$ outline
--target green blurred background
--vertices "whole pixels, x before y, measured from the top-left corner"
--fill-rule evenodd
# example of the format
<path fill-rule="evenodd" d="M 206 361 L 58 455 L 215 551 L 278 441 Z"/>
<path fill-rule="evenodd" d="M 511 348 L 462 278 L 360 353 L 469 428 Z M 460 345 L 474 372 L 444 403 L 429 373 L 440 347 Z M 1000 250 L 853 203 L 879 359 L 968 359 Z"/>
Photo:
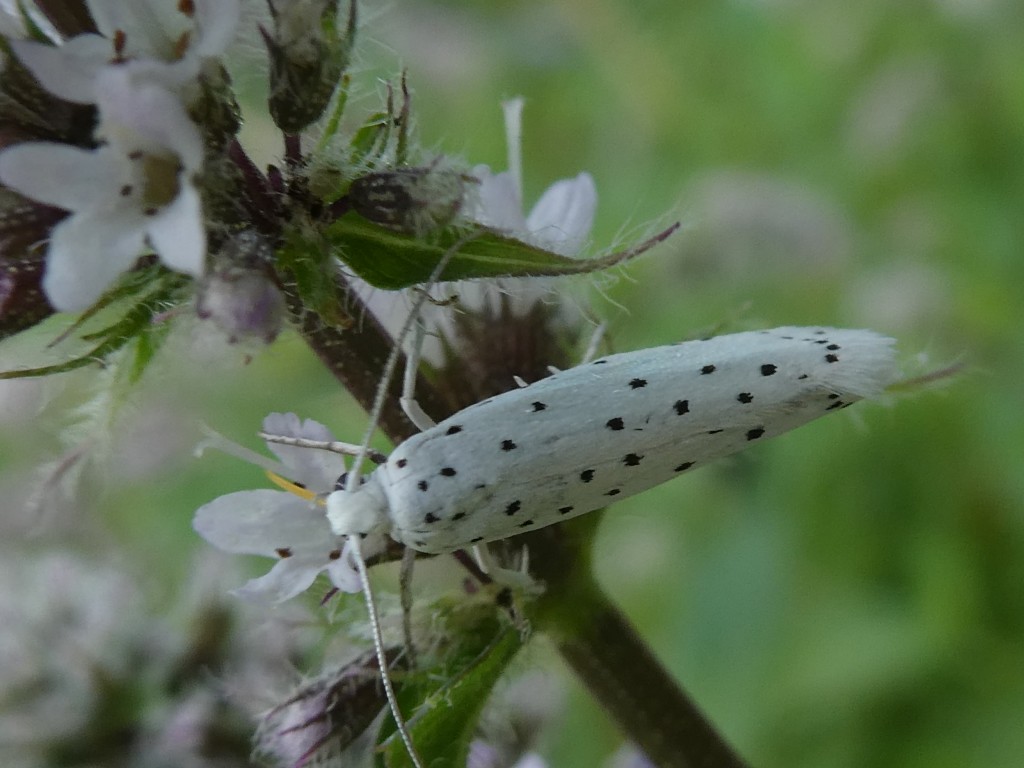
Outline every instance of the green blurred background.
<path fill-rule="evenodd" d="M 366 2 L 357 79 L 369 84 L 407 66 L 424 146 L 505 168 L 500 99 L 525 95 L 524 165 L 527 205 L 552 181 L 588 169 L 597 181 L 600 203 L 593 244 L 599 249 L 650 232 L 650 222 L 684 221 L 681 234 L 613 279 L 595 278 L 593 306 L 619 351 L 671 342 L 708 329 L 815 323 L 870 328 L 896 336 L 912 375 L 961 360 L 966 370 L 943 387 L 856 408 L 616 506 L 604 521 L 596 553 L 600 578 L 672 671 L 745 757 L 761 768 L 1016 766 L 1024 764 L 1024 356 L 1020 299 L 1024 276 L 1024 5 L 1014 0 L 754 0 L 628 3 L 597 0 L 494 2 Z M 113 442 L 104 480 L 95 471 L 71 506 L 88 501 L 131 561 L 143 562 L 153 601 L 171 600 L 190 567 L 190 553 L 206 547 L 189 529 L 193 508 L 219 494 L 262 484 L 259 472 L 226 457 L 190 458 L 196 419 L 234 437 L 251 435 L 269 410 L 292 410 L 327 421 L 339 436 L 361 434 L 362 416 L 290 334 L 245 365 L 241 351 L 207 345 L 198 329 L 153 369 Z M 53 451 L 73 395 L 64 394 L 39 416 L 39 384 L 4 390 L 0 488 L 12 510 L 22 505 L 35 464 Z M 569 693 L 540 749 L 559 768 L 599 766 L 622 739 L 568 675 Z M 526 665 L 559 663 L 537 648 Z M 258 94 L 259 78 L 241 73 L 240 84 Z M 371 108 L 372 92 L 354 106 Z"/>

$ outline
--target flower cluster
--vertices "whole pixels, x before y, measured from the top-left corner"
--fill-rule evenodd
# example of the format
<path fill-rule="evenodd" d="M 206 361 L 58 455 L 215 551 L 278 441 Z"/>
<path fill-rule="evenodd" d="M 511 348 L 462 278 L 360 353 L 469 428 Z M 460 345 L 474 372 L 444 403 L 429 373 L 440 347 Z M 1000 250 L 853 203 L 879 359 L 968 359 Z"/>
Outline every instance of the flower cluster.
<path fill-rule="evenodd" d="M 58 45 L 30 40 L 10 40 L 11 53 L 50 93 L 69 103 L 94 106 L 97 120 L 87 148 L 54 142 L 23 142 L 0 153 L 0 182 L 27 197 L 68 211 L 70 215 L 52 230 L 43 287 L 51 304 L 58 310 L 82 310 L 93 304 L 107 288 L 148 246 L 169 268 L 197 277 L 204 272 L 206 241 L 201 196 L 197 183 L 204 166 L 204 137 L 189 111 L 201 98 L 206 69 L 222 55 L 233 38 L 240 10 L 237 0 L 174 6 L 152 0 L 129 4 L 95 0 L 89 6 L 99 32 L 77 34 Z"/>

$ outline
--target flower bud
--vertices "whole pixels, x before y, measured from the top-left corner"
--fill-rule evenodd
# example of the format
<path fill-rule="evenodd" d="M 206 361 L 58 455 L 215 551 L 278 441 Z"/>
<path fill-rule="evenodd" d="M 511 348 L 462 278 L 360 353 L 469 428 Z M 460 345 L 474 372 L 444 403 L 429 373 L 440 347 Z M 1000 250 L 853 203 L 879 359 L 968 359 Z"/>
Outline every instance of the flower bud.
<path fill-rule="evenodd" d="M 196 302 L 196 312 L 201 319 L 209 319 L 227 334 L 232 344 L 244 338 L 253 338 L 271 343 L 280 331 L 285 317 L 285 300 L 271 277 L 273 251 L 264 238 L 252 230 L 246 230 L 233 235 L 212 258 L 209 271 L 200 284 Z"/>
<path fill-rule="evenodd" d="M 421 236 L 450 224 L 461 210 L 465 194 L 466 177 L 454 169 L 440 167 L 435 163 L 425 167 L 400 169 L 370 173 L 353 180 L 348 192 L 348 199 L 353 210 L 365 218 L 385 228 L 417 236 Z"/>
<path fill-rule="evenodd" d="M 261 29 L 270 58 L 270 86 L 269 109 L 276 125 L 287 133 L 297 133 L 322 116 L 349 62 L 356 28 L 356 0 L 351 0 L 347 25 L 342 36 L 338 28 L 338 0 L 268 0 L 273 22 L 273 32 Z"/>
<path fill-rule="evenodd" d="M 371 653 L 361 656 L 344 667 L 302 684 L 296 689 L 288 700 L 263 715 L 257 735 L 257 751 L 293 766 L 312 765 L 327 755 L 336 755 L 347 747 L 371 725 L 386 704 L 376 657 Z M 389 665 L 398 656 L 396 648 L 388 651 Z"/>

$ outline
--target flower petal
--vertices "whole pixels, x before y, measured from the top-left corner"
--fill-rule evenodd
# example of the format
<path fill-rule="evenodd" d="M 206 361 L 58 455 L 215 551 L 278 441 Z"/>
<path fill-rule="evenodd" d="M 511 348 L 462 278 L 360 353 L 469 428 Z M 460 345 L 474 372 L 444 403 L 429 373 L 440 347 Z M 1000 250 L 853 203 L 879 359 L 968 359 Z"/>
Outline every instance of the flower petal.
<path fill-rule="evenodd" d="M 196 171 L 201 168 L 204 156 L 203 142 L 199 130 L 189 117 L 179 97 L 167 88 L 155 83 L 149 78 L 135 76 L 136 70 L 130 65 L 105 67 L 95 78 L 96 102 L 101 114 L 100 133 L 129 150 L 141 150 L 154 153 L 171 151 L 179 157 L 186 170 Z"/>
<path fill-rule="evenodd" d="M 290 479 L 303 483 L 308 488 L 316 492 L 324 492 L 333 491 L 336 480 L 345 470 L 345 463 L 340 455 L 327 451 L 268 443 L 268 448 L 290 469 Z M 263 431 L 271 434 L 325 441 L 332 441 L 336 439 L 327 427 L 311 419 L 302 420 L 294 413 L 271 413 L 263 420 Z"/>
<path fill-rule="evenodd" d="M 572 179 L 563 179 L 549 186 L 535 205 L 526 220 L 526 227 L 534 241 L 564 255 L 571 255 L 579 252 L 590 233 L 594 220 L 597 204 L 597 191 L 593 178 L 589 173 L 583 172 Z"/>
<path fill-rule="evenodd" d="M 0 182 L 32 199 L 71 211 L 95 206 L 97 201 L 117 193 L 122 183 L 122 176 L 116 163 L 111 162 L 110 149 L 87 150 L 63 144 L 43 142 L 30 142 L 14 146 L 0 153 Z"/>
<path fill-rule="evenodd" d="M 154 249 L 165 264 L 174 270 L 195 276 L 201 275 L 204 271 L 206 252 L 206 236 L 202 220 L 201 200 L 197 190 L 184 180 L 178 195 L 172 202 L 147 221 L 146 232 Z"/>
<path fill-rule="evenodd" d="M 312 585 L 323 566 L 304 559 L 289 558 L 281 560 L 265 575 L 251 580 L 241 587 L 232 592 L 238 597 L 255 602 L 265 602 L 276 603 L 283 602 L 296 596 L 307 589 Z"/>
<path fill-rule="evenodd" d="M 241 8 L 239 0 L 200 0 L 196 4 L 195 23 L 198 39 L 194 41 L 190 52 L 200 57 L 215 57 L 224 53 L 233 40 L 240 20 Z"/>
<path fill-rule="evenodd" d="M 228 493 L 197 509 L 193 522 L 194 529 L 218 548 L 237 554 L 258 554 L 273 557 L 282 557 L 282 552 L 287 553 L 285 559 L 319 553 L 319 560 L 326 565 L 330 553 L 337 543 L 322 509 L 286 492 L 265 489 Z"/>
<path fill-rule="evenodd" d="M 11 40 L 10 44 L 15 55 L 32 73 L 46 90 L 67 101 L 79 104 L 94 103 L 94 82 L 98 71 L 110 61 L 114 53 L 109 39 L 93 34 L 83 34 L 69 40 L 59 47 L 30 41 Z"/>
<path fill-rule="evenodd" d="M 526 230 L 526 222 L 521 211 L 521 205 L 514 177 L 507 172 L 495 174 L 486 166 L 478 166 L 473 169 L 473 176 L 479 180 L 472 218 L 484 225 L 514 233 L 524 234 Z"/>
<path fill-rule="evenodd" d="M 113 281 L 134 262 L 143 245 L 143 231 L 141 226 L 133 226 L 131 221 L 122 222 L 112 217 L 84 212 L 65 219 L 52 232 L 43 284 L 44 291 L 55 308 L 62 311 L 79 311 L 93 304 Z"/>

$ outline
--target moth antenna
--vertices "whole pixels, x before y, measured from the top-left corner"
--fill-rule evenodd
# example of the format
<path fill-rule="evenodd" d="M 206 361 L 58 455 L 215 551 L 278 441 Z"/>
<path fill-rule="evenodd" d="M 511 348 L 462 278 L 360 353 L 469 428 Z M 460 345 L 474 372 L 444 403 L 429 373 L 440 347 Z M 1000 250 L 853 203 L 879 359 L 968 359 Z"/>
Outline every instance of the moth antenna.
<path fill-rule="evenodd" d="M 256 435 L 267 442 L 297 447 L 322 450 L 348 456 L 358 456 L 364 446 L 338 441 L 328 441 L 266 433 L 261 431 Z M 366 455 L 374 464 L 382 464 L 386 462 L 386 457 L 383 453 L 371 449 L 366 451 Z"/>
<path fill-rule="evenodd" d="M 415 747 L 406 723 L 400 712 L 390 675 L 388 671 L 379 619 L 372 590 L 369 583 L 368 574 L 361 550 L 361 542 L 358 536 L 350 536 L 352 552 L 358 570 L 362 589 L 370 621 L 375 654 L 377 658 L 386 697 L 400 737 L 415 768 L 424 768 L 424 764 Z"/>
<path fill-rule="evenodd" d="M 386 360 L 370 412 L 368 425 L 347 475 L 345 486 L 346 492 L 354 492 L 359 488 L 361 480 L 360 472 L 364 461 L 370 454 L 369 445 L 382 413 L 386 397 L 400 357 L 404 340 L 418 320 L 418 316 L 429 296 L 425 289 L 417 297 L 406 319 Z M 398 707 L 384 651 L 379 619 L 358 536 L 350 536 L 353 557 L 356 563 L 371 625 L 374 647 L 389 707 L 401 737 L 415 768 L 425 768 L 415 749 L 405 721 Z M 474 236 L 470 235 L 459 239 L 444 254 L 430 275 L 426 284 L 428 289 L 437 282 L 455 252 Z M 410 356 L 410 361 L 418 361 L 418 350 Z"/>

